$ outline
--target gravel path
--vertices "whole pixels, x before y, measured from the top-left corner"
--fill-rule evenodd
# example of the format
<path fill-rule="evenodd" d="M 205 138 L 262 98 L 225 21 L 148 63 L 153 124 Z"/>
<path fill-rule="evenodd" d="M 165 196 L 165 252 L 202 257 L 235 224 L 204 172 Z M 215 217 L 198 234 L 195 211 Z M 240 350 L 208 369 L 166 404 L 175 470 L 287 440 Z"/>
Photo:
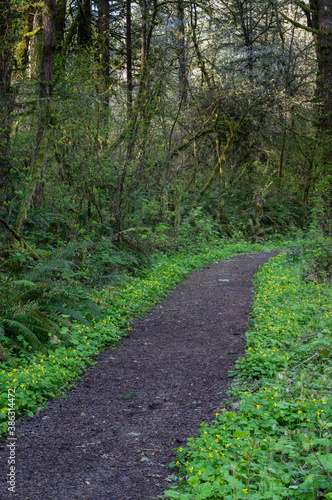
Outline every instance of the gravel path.
<path fill-rule="evenodd" d="M 195 433 L 201 422 L 211 420 L 226 394 L 229 383 L 228 371 L 234 367 L 235 360 L 243 354 L 246 328 L 252 295 L 252 276 L 274 253 L 262 253 L 242 255 L 220 263 L 215 263 L 191 276 L 174 290 L 161 304 L 155 306 L 147 316 L 134 322 L 129 337 L 124 338 L 118 347 L 104 351 L 96 358 L 97 364 L 89 369 L 67 398 L 50 402 L 47 408 L 18 426 L 17 435 L 23 435 L 16 444 L 16 494 L 7 491 L 8 457 L 7 443 L 3 440 L 0 451 L 0 498 L 27 500 L 69 500 L 80 499 L 103 500 L 156 500 L 171 483 L 173 471 L 168 466 L 175 456 L 172 448 L 187 444 L 185 439 Z"/>

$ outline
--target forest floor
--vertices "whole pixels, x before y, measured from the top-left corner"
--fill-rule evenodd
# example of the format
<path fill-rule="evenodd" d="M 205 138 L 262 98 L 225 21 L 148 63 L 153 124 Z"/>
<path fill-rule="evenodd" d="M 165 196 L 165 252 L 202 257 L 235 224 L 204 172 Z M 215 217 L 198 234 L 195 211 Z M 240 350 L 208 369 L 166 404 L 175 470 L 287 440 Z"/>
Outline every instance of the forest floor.
<path fill-rule="evenodd" d="M 8 451 L 6 440 L 1 441 L 0 458 L 0 498 L 27 500 L 72 500 L 76 499 L 111 500 L 156 500 L 174 480 L 174 472 L 168 465 L 176 457 L 173 448 L 186 444 L 186 439 L 193 435 L 203 421 L 211 421 L 225 399 L 230 380 L 227 372 L 234 368 L 235 360 L 244 354 L 245 334 L 253 292 L 252 279 L 258 268 L 278 252 L 262 253 L 243 255 L 210 266 L 190 276 L 144 317 L 133 322 L 129 333 L 115 349 L 107 349 L 95 358 L 96 364 L 88 369 L 82 378 L 64 399 L 52 401 L 33 418 L 28 418 L 17 427 L 16 461 L 16 494 L 7 491 Z"/>

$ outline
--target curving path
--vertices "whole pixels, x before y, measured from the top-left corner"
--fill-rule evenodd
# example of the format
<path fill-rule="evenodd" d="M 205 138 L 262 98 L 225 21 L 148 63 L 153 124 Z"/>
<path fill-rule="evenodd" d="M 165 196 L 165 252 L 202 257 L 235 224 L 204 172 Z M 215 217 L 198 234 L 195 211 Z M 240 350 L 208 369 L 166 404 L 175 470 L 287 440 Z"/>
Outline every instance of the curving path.
<path fill-rule="evenodd" d="M 103 351 L 96 359 L 97 364 L 87 370 L 83 378 L 65 399 L 53 401 L 35 417 L 20 425 L 16 433 L 21 436 L 16 447 L 16 493 L 8 492 L 6 483 L 8 470 L 6 441 L 1 443 L 0 456 L 0 498 L 26 500 L 156 500 L 169 485 L 174 471 L 167 466 L 174 458 L 173 448 L 185 445 L 187 437 L 193 435 L 201 422 L 211 420 L 226 394 L 229 381 L 227 374 L 243 351 L 248 314 L 252 296 L 252 276 L 274 253 L 262 253 L 242 255 L 220 263 L 215 263 L 191 276 L 174 290 L 160 305 L 156 305 L 147 316 L 134 322 L 129 337 L 124 338 L 116 349 Z"/>

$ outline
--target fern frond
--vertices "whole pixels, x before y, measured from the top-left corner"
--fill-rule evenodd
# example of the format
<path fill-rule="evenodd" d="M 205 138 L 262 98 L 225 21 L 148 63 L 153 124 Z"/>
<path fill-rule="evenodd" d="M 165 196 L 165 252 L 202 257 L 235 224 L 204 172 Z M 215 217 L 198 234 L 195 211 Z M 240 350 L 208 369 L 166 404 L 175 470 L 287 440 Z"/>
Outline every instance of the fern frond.
<path fill-rule="evenodd" d="M 20 279 L 22 280 L 18 280 L 12 281 L 12 284 L 16 287 L 26 287 L 31 288 L 35 286 L 36 284 L 33 282 L 29 280 L 25 279 Z"/>
<path fill-rule="evenodd" d="M 16 361 L 10 354 L 6 348 L 0 343 L 0 358 L 1 358 L 11 365 L 14 366 L 16 365 Z"/>
<path fill-rule="evenodd" d="M 98 317 L 102 317 L 102 313 L 100 309 L 92 300 L 88 299 L 85 302 L 85 304 L 88 308 L 93 316 Z"/>
<path fill-rule="evenodd" d="M 14 335 L 12 336 L 16 337 L 21 334 L 24 338 L 35 350 L 43 352 L 47 352 L 46 347 L 41 343 L 36 335 L 27 327 L 23 324 L 18 321 L 5 318 L 2 322 L 4 326 L 6 334 L 9 336 Z"/>
<path fill-rule="evenodd" d="M 66 270 L 70 270 L 74 264 L 68 261 L 59 259 L 54 259 L 42 264 L 40 264 L 27 274 L 26 277 L 32 280 L 37 280 L 41 278 L 45 279 L 44 278 L 54 273 Z"/>
<path fill-rule="evenodd" d="M 76 320 L 81 323 L 86 325 L 89 326 L 89 323 L 83 316 L 80 312 L 74 309 L 69 306 L 65 306 L 61 304 L 50 304 L 47 310 L 48 310 L 49 314 L 54 314 L 58 318 L 60 318 L 60 322 L 62 322 L 63 323 L 61 314 L 62 315 L 67 315 L 71 318 Z"/>

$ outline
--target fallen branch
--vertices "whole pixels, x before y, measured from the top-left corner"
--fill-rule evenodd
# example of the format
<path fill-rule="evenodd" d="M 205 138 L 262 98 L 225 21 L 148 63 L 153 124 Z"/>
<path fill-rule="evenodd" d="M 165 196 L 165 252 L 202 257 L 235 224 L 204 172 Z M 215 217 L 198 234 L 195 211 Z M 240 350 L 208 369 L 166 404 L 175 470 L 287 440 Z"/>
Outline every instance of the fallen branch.
<path fill-rule="evenodd" d="M 312 359 L 320 354 L 320 352 L 316 353 L 304 361 L 297 365 L 289 371 L 293 371 L 294 370 L 305 363 Z"/>
<path fill-rule="evenodd" d="M 31 253 L 32 256 L 36 259 L 40 260 L 41 258 L 32 248 L 21 235 L 18 234 L 15 230 L 10 227 L 4 219 L 0 218 L 0 222 L 7 230 L 11 232 L 16 239 L 21 243 L 22 243 L 24 248 L 28 249 Z"/>

